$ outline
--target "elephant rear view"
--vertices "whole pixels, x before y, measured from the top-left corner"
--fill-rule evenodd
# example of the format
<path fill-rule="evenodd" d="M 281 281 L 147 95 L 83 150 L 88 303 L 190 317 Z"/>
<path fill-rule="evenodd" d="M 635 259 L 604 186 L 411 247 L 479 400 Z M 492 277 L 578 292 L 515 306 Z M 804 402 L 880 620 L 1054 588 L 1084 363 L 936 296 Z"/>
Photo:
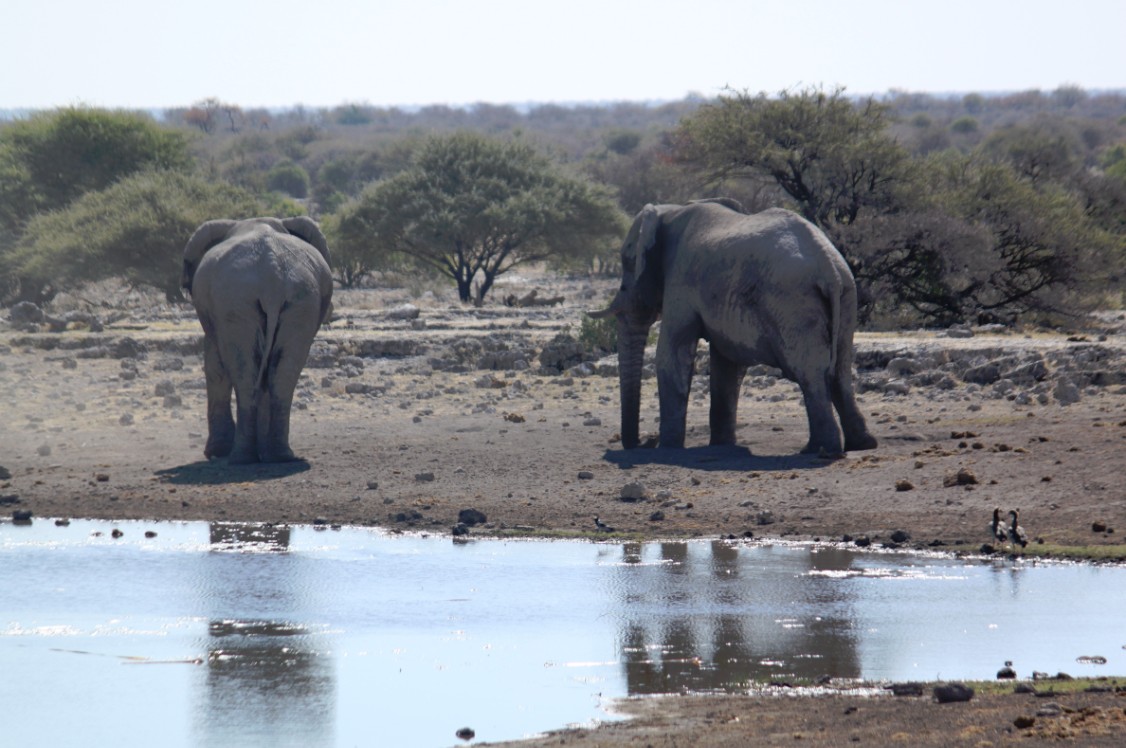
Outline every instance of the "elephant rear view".
<path fill-rule="evenodd" d="M 189 294 L 204 332 L 204 365 L 207 387 L 207 415 L 209 434 L 204 453 L 207 458 L 228 456 L 231 463 L 278 462 L 297 459 L 289 446 L 289 423 L 293 394 L 317 330 L 331 312 L 332 281 L 328 245 L 318 225 L 308 217 L 280 219 L 264 218 L 207 221 L 196 230 L 185 246 L 181 287 Z M 236 396 L 237 418 L 231 418 L 231 390 Z"/>
<path fill-rule="evenodd" d="M 876 447 L 855 401 L 852 378 L 853 337 L 857 324 L 856 282 L 842 256 L 818 228 L 791 211 L 772 209 L 748 216 L 734 200 L 722 198 L 683 205 L 647 205 L 636 218 L 621 248 L 622 287 L 606 310 L 593 313 L 594 317 L 616 316 L 618 323 L 622 444 L 627 448 L 638 446 L 641 373 L 646 337 L 654 321 L 662 319 L 656 355 L 662 448 L 684 446 L 687 406 L 698 339 L 710 342 L 710 444 L 729 444 L 735 441 L 736 411 L 742 379 L 749 365 L 762 364 L 777 368 L 802 387 L 811 435 L 803 451 L 832 454 Z M 834 406 L 841 419 L 840 430 L 833 415 Z"/>

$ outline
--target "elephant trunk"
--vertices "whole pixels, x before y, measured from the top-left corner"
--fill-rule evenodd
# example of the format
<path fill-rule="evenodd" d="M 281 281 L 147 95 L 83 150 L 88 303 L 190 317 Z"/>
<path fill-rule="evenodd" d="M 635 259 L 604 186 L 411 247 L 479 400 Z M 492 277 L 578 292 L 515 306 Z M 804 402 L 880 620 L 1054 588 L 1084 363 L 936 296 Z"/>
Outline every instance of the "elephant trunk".
<path fill-rule="evenodd" d="M 648 336 L 649 326 L 632 326 L 623 319 L 619 317 L 618 332 L 619 376 L 620 386 L 621 418 L 620 430 L 623 447 L 629 449 L 636 448 L 640 444 L 639 427 L 642 369 L 645 345 Z"/>

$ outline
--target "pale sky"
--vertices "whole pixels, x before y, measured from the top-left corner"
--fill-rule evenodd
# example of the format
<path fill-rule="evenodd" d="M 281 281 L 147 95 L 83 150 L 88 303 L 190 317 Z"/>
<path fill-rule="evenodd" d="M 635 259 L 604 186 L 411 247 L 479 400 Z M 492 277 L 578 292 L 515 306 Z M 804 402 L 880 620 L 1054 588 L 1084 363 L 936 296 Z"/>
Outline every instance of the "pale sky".
<path fill-rule="evenodd" d="M 82 105 L 131 108 L 181 107 L 211 96 L 243 107 L 334 106 L 346 103 L 393 105 L 678 100 L 691 93 L 714 96 L 727 87 L 774 93 L 785 88 L 841 85 L 857 95 L 898 89 L 915 92 L 988 92 L 1037 89 L 1047 92 L 1068 83 L 1088 89 L 1126 88 L 1126 0 L 553 0 L 197 0 L 162 3 L 151 0 L 5 0 L 0 17 L 0 109 Z"/>

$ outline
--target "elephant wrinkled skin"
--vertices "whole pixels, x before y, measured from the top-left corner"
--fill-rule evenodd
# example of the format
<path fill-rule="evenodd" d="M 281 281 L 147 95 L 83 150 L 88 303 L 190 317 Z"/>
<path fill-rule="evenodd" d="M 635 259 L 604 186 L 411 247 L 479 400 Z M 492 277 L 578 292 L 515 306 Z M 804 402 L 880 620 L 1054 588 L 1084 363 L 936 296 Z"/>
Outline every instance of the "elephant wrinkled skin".
<path fill-rule="evenodd" d="M 204 365 L 207 387 L 208 438 L 204 453 L 208 458 L 229 456 L 230 463 L 279 462 L 297 459 L 289 446 L 289 424 L 293 393 L 318 328 L 331 312 L 332 281 L 328 245 L 318 225 L 309 217 L 209 221 L 200 226 L 185 245 L 181 286 L 190 296 L 204 331 Z M 231 417 L 231 389 L 236 395 L 237 419 Z"/>
<path fill-rule="evenodd" d="M 647 205 L 637 216 L 620 250 L 623 272 L 621 288 L 608 308 L 591 316 L 617 316 L 621 399 L 621 435 L 624 448 L 638 446 L 641 372 L 646 339 L 653 322 L 662 319 L 656 357 L 660 413 L 660 447 L 684 447 L 687 407 L 698 339 L 710 341 L 710 444 L 734 444 L 739 390 L 748 365 L 758 364 L 776 367 L 799 385 L 805 398 L 810 434 L 804 452 L 838 455 L 844 450 L 872 449 L 876 444 L 856 403 L 852 382 L 853 337 L 857 324 L 855 280 L 841 255 L 819 229 L 793 212 L 774 208 L 748 216 L 734 200 L 721 198 L 682 205 Z M 839 415 L 844 439 L 833 415 L 834 406 Z"/>

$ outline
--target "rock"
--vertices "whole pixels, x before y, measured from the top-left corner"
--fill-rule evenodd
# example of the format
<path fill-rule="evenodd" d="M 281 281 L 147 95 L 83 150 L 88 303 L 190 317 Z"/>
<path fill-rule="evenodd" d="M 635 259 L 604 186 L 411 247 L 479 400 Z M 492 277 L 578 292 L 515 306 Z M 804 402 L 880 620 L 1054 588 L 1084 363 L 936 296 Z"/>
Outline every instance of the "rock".
<path fill-rule="evenodd" d="M 1024 730 L 1032 727 L 1035 723 L 1035 718 L 1026 715 L 1022 715 L 1015 718 L 1013 721 L 1014 726 L 1018 729 Z"/>
<path fill-rule="evenodd" d="M 913 490 L 915 487 L 913 483 L 908 480 L 902 479 L 896 481 L 895 487 L 896 491 L 902 492 L 907 491 Z"/>
<path fill-rule="evenodd" d="M 948 487 L 972 485 L 978 484 L 978 480 L 973 472 L 966 468 L 960 468 L 957 473 L 949 474 L 943 478 L 943 483 L 944 487 Z"/>
<path fill-rule="evenodd" d="M 756 523 L 761 526 L 773 524 L 776 520 L 772 511 L 768 510 L 764 510 L 756 513 Z"/>
<path fill-rule="evenodd" d="M 30 524 L 33 513 L 31 510 L 23 509 L 12 510 L 12 517 L 14 523 L 21 524 Z"/>
<path fill-rule="evenodd" d="M 172 381 L 168 380 L 161 380 L 154 385 L 154 396 L 161 397 L 174 394 L 175 390 L 175 387 Z"/>
<path fill-rule="evenodd" d="M 8 480 L 12 477 L 10 471 L 6 468 L 0 465 L 0 480 Z"/>
<path fill-rule="evenodd" d="M 162 403 L 164 408 L 180 408 L 183 404 L 181 396 L 174 394 L 164 396 Z"/>
<path fill-rule="evenodd" d="M 1013 692 L 1016 694 L 1031 694 L 1035 695 L 1037 691 L 1030 683 L 1019 683 L 1014 686 Z"/>
<path fill-rule="evenodd" d="M 48 444 L 44 444 L 37 447 L 36 451 L 39 456 L 48 456 L 52 453 L 52 448 Z"/>
<path fill-rule="evenodd" d="M 901 379 L 895 379 L 884 384 L 882 389 L 885 394 L 905 395 L 909 394 L 911 389 L 909 384 L 905 381 Z"/>
<path fill-rule="evenodd" d="M 1077 403 L 1081 399 L 1081 395 L 1077 386 L 1071 382 L 1066 380 L 1060 380 L 1053 391 L 1053 396 L 1060 405 L 1065 406 Z"/>
<path fill-rule="evenodd" d="M 649 517 L 649 521 L 654 522 L 663 521 L 665 518 L 665 513 L 659 510 L 653 512 Z"/>
<path fill-rule="evenodd" d="M 1015 679 L 1017 675 L 1010 662 L 1006 661 L 1005 665 L 996 674 L 997 679 Z"/>
<path fill-rule="evenodd" d="M 120 425 L 125 426 L 133 425 L 134 421 L 134 417 L 132 413 L 126 413 L 121 415 L 118 421 Z"/>
<path fill-rule="evenodd" d="M 973 688 L 960 683 L 952 683 L 934 686 L 933 692 L 935 699 L 940 703 L 969 702 L 973 697 L 975 692 Z"/>
<path fill-rule="evenodd" d="M 416 306 L 409 303 L 405 303 L 391 309 L 386 312 L 387 319 L 398 321 L 405 321 L 417 319 L 420 314 L 420 309 Z"/>
<path fill-rule="evenodd" d="M 631 482 L 622 487 L 619 498 L 623 501 L 628 502 L 634 502 L 643 500 L 646 496 L 646 488 L 639 482 Z"/>
<path fill-rule="evenodd" d="M 907 683 L 896 683 L 886 687 L 889 690 L 896 696 L 923 696 L 923 684 L 916 682 L 909 682 Z"/>
<path fill-rule="evenodd" d="M 430 482 L 435 480 L 435 476 L 433 472 L 427 471 L 426 472 L 418 473 L 414 476 L 416 481 L 421 482 Z"/>
<path fill-rule="evenodd" d="M 35 326 L 43 323 L 45 319 L 45 313 L 35 304 L 28 301 L 24 301 L 16 304 L 9 309 L 9 321 L 16 326 Z"/>
<path fill-rule="evenodd" d="M 1037 717 L 1060 717 L 1064 712 L 1063 707 L 1057 702 L 1047 702 L 1038 708 L 1036 714 Z"/>
<path fill-rule="evenodd" d="M 367 490 L 374 490 L 378 489 L 379 485 L 378 481 L 374 480 L 369 480 L 366 484 Z"/>
<path fill-rule="evenodd" d="M 853 542 L 857 547 L 868 547 L 871 545 L 871 541 L 869 537 L 865 535 L 857 537 Z"/>
<path fill-rule="evenodd" d="M 594 477 L 594 473 L 590 471 L 580 471 L 576 477 L 580 480 L 592 480 Z"/>
<path fill-rule="evenodd" d="M 469 527 L 466 523 L 459 522 L 452 527 L 452 535 L 456 537 L 460 537 L 468 535 L 471 532 Z"/>
<path fill-rule="evenodd" d="M 892 542 L 899 543 L 903 543 L 910 540 L 911 536 L 906 530 L 895 530 L 891 535 Z"/>
<path fill-rule="evenodd" d="M 458 522 L 466 525 L 470 527 L 480 524 L 484 524 L 487 520 L 486 514 L 474 508 L 467 508 L 459 511 Z"/>
<path fill-rule="evenodd" d="M 1107 528 L 1107 524 L 1102 521 L 1096 521 L 1092 523 L 1091 529 L 1093 531 L 1091 532 L 1102 533 L 1106 532 Z"/>

